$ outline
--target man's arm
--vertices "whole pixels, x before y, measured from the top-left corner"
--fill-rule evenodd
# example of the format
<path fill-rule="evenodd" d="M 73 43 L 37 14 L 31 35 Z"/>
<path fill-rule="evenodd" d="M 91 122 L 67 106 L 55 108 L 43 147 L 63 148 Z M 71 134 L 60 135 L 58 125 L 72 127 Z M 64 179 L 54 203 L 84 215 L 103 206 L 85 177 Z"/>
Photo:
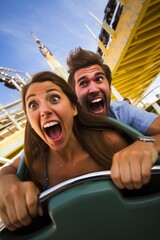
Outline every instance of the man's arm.
<path fill-rule="evenodd" d="M 137 141 L 125 148 L 115 154 L 114 155 L 112 161 L 111 173 L 112 179 L 116 186 L 121 189 L 126 188 L 130 190 L 135 189 L 140 189 L 141 187 L 149 182 L 151 175 L 151 169 L 152 167 L 156 162 L 158 158 L 158 152 L 155 146 L 155 143 L 151 142 L 144 142 L 137 140 Z"/>
<path fill-rule="evenodd" d="M 155 135 L 160 134 L 160 117 L 157 117 L 148 128 L 146 132 L 146 135 L 151 136 Z"/>
<path fill-rule="evenodd" d="M 146 135 L 151 136 L 153 136 L 155 139 L 155 145 L 154 143 L 156 150 L 157 148 L 157 150 L 160 155 L 160 117 L 157 117 L 149 127 L 146 133 Z"/>
<path fill-rule="evenodd" d="M 156 157 L 157 159 L 158 153 L 160 156 L 160 117 L 157 117 L 152 123 L 149 127 L 146 133 L 147 136 L 153 136 L 155 140 L 155 142 L 143 142 L 138 140 L 132 144 L 120 151 L 115 154 L 113 158 L 112 166 L 111 171 L 112 179 L 117 187 L 121 188 L 121 189 L 125 188 L 132 189 L 137 188 L 137 189 L 141 188 L 144 184 L 148 183 L 150 178 L 151 173 L 150 169 L 155 163 Z M 126 166 L 126 170 L 125 172 L 123 166 L 127 164 L 128 162 L 128 172 Z"/>

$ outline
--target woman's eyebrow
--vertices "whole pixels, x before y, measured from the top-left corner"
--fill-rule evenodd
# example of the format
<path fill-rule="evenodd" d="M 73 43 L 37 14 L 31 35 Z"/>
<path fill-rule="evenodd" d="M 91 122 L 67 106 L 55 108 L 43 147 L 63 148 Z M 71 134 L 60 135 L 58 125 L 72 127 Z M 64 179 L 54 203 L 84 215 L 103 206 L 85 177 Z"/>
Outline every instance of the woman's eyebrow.
<path fill-rule="evenodd" d="M 52 88 L 54 89 L 49 89 L 48 88 L 47 93 L 50 92 L 55 91 L 60 92 L 60 90 L 56 89 Z"/>
<path fill-rule="evenodd" d="M 36 96 L 36 94 L 29 94 L 31 95 L 27 96 L 26 100 L 27 102 L 29 98 L 32 97 Z"/>
<path fill-rule="evenodd" d="M 49 89 L 46 91 L 47 93 L 52 92 L 59 92 L 60 94 L 60 90 L 54 88 L 50 88 L 52 89 Z M 30 97 L 35 97 L 36 95 L 37 94 L 33 93 L 31 94 L 28 96 L 27 96 L 26 100 L 27 102 Z"/>

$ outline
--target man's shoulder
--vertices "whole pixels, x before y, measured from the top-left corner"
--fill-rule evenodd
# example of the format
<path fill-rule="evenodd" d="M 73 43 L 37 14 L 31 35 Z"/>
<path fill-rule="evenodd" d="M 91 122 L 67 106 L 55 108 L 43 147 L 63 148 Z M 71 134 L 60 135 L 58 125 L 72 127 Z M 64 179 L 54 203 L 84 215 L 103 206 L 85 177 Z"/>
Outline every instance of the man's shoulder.
<path fill-rule="evenodd" d="M 156 114 L 148 112 L 135 106 L 133 106 L 127 103 L 128 102 L 118 101 L 111 101 L 110 106 L 108 113 L 108 117 L 109 116 L 118 120 L 134 128 L 144 134 L 145 134 L 147 130 L 155 119 L 158 117 Z"/>
<path fill-rule="evenodd" d="M 131 107 L 127 102 L 123 101 L 111 101 L 110 104 L 110 109 L 115 110 L 119 110 L 120 109 L 121 110 L 123 108 L 127 108 L 125 107 L 130 108 Z"/>
<path fill-rule="evenodd" d="M 131 121 L 135 116 L 135 115 L 139 114 L 139 109 L 137 107 L 133 106 L 128 103 L 124 101 L 111 101 L 108 113 L 109 116 L 117 119 L 128 124 L 130 120 Z"/>

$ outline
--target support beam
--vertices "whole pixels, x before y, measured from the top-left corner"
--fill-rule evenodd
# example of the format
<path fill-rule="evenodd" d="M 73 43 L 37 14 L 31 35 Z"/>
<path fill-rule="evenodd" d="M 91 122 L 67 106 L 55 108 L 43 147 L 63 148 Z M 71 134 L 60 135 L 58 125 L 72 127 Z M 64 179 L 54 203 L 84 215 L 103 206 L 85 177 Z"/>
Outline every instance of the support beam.
<path fill-rule="evenodd" d="M 160 107 L 156 102 L 152 104 L 153 108 L 156 110 L 159 115 L 160 115 Z"/>
<path fill-rule="evenodd" d="M 85 25 L 89 31 L 95 39 L 96 40 L 99 47 L 102 51 L 104 55 L 107 55 L 107 50 L 103 43 L 99 40 L 90 28 L 87 24 Z"/>
<path fill-rule="evenodd" d="M 113 37 L 115 35 L 115 31 L 113 30 L 111 26 L 104 21 L 105 22 L 101 22 L 94 14 L 89 11 L 89 13 L 101 26 L 106 32 L 108 32 L 109 35 Z"/>
<path fill-rule="evenodd" d="M 123 97 L 121 95 L 113 85 L 112 87 L 111 85 L 112 93 L 115 97 L 117 100 L 122 101 L 123 99 Z"/>

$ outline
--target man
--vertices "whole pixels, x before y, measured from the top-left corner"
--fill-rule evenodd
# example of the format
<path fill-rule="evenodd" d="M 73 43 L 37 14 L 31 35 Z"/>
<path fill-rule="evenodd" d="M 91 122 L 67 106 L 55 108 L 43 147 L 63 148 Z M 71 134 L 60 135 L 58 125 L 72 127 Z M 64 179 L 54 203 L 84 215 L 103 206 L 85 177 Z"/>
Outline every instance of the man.
<path fill-rule="evenodd" d="M 113 160 L 114 172 L 111 168 L 112 177 L 121 178 L 121 181 L 116 185 L 120 188 L 126 187 L 129 189 L 135 188 L 139 188 L 150 179 L 139 181 L 138 176 L 133 180 L 133 184 L 129 181 L 131 176 L 125 175 L 124 172 L 122 173 L 119 167 L 119 162 L 128 160 L 131 164 L 134 158 L 134 162 L 139 161 L 142 163 L 141 170 L 136 168 L 132 171 L 141 171 L 143 177 L 148 175 L 150 170 L 149 167 L 144 169 L 143 163 L 149 158 L 152 159 L 152 150 L 157 152 L 159 155 L 160 151 L 160 117 L 152 113 L 149 113 L 136 107 L 132 106 L 124 101 L 111 101 L 111 71 L 107 65 L 103 64 L 103 60 L 99 54 L 89 51 L 83 50 L 82 48 L 78 48 L 73 51 L 71 51 L 67 60 L 67 63 L 69 67 L 69 77 L 68 82 L 71 87 L 75 92 L 78 98 L 83 109 L 91 113 L 105 115 L 117 119 L 126 124 L 134 128 L 140 132 L 147 136 L 154 136 L 155 142 L 151 142 L 154 140 L 147 137 L 143 142 L 138 140 L 127 148 L 119 152 L 114 156 Z"/>
<path fill-rule="evenodd" d="M 91 113 L 104 115 L 112 117 L 119 120 L 124 123 L 136 129 L 142 133 L 149 136 L 154 135 L 160 133 L 160 117 L 152 113 L 149 113 L 136 107 L 130 105 L 124 101 L 111 101 L 111 71 L 107 65 L 103 64 L 103 60 L 99 54 L 89 51 L 83 50 L 82 48 L 78 48 L 71 52 L 67 60 L 67 63 L 69 67 L 69 77 L 68 82 L 71 87 L 75 92 L 78 98 L 83 109 Z"/>
<path fill-rule="evenodd" d="M 122 100 L 128 102 L 128 104 L 131 104 L 131 100 L 128 98 L 126 97 Z"/>

